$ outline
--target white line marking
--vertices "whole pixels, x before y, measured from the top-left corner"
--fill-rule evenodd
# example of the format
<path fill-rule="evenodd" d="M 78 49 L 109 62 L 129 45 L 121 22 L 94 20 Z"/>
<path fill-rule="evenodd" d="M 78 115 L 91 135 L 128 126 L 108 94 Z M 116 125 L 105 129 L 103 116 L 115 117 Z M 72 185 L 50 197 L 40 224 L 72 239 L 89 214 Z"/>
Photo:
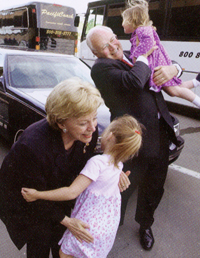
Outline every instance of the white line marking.
<path fill-rule="evenodd" d="M 170 168 L 179 172 L 192 176 L 198 179 L 200 179 L 200 173 L 196 172 L 192 170 L 190 170 L 186 168 L 173 164 L 170 164 L 169 167 Z"/>

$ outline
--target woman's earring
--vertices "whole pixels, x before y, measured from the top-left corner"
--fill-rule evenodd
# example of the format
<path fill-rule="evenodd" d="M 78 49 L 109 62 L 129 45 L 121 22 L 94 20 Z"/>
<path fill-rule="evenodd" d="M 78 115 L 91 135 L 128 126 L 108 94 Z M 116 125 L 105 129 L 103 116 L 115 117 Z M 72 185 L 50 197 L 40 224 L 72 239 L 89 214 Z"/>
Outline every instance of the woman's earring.
<path fill-rule="evenodd" d="M 64 127 L 63 132 L 66 133 L 67 131 L 66 127 L 65 129 Z"/>
<path fill-rule="evenodd" d="M 89 146 L 89 143 L 86 143 L 83 149 L 83 153 L 86 153 L 86 147 Z"/>

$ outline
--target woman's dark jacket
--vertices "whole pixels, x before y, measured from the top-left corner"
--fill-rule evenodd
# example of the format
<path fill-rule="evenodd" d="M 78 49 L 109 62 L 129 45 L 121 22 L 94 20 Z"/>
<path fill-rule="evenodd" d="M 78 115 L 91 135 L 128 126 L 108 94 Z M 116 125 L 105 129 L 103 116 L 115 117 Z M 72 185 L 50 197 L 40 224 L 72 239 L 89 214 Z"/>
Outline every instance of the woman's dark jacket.
<path fill-rule="evenodd" d="M 93 133 L 93 138 L 90 144 L 86 149 L 86 153 L 83 153 L 84 143 L 77 141 L 70 153 L 66 153 L 60 132 L 51 128 L 45 119 L 44 119 L 28 127 L 17 142 L 13 145 L 10 151 L 4 160 L 0 172 L 0 218 L 5 224 L 11 239 L 20 250 L 31 236 L 31 230 L 35 225 L 39 225 L 48 219 L 53 223 L 58 223 L 63 220 L 65 215 L 69 216 L 74 202 L 56 202 L 39 200 L 28 204 L 22 197 L 21 192 L 21 187 L 35 188 L 38 190 L 46 190 L 58 188 L 65 186 L 69 186 L 84 166 L 86 162 L 92 155 L 96 144 L 97 132 Z"/>

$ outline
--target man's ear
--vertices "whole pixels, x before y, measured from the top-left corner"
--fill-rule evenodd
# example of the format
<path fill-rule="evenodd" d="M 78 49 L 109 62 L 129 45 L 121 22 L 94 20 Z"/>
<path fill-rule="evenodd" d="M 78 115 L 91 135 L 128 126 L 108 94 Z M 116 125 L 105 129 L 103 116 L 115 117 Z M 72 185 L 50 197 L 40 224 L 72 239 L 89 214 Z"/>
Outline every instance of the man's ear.
<path fill-rule="evenodd" d="M 98 59 L 99 55 L 98 57 L 98 52 L 94 50 L 92 50 L 92 52 Z"/>

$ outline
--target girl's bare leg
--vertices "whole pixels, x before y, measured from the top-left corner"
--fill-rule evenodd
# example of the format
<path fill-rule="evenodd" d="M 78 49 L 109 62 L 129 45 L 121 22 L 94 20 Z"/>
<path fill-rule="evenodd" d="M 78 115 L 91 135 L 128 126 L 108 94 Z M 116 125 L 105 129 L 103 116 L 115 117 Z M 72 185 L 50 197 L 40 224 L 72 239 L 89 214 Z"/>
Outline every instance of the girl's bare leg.
<path fill-rule="evenodd" d="M 60 258 L 73 258 L 73 256 L 65 254 L 61 251 L 61 250 L 60 248 L 59 254 Z"/>
<path fill-rule="evenodd" d="M 190 89 L 194 88 L 194 85 L 192 80 L 188 81 L 181 82 L 183 83 L 179 85 L 179 87 L 184 88 Z"/>
<path fill-rule="evenodd" d="M 181 82 L 183 83 L 180 85 L 179 86 L 181 87 L 190 89 L 195 88 L 199 86 L 200 86 L 200 72 L 195 79 L 188 81 Z"/>
<path fill-rule="evenodd" d="M 198 96 L 189 88 L 191 84 L 188 82 L 184 83 L 187 87 L 181 86 L 184 84 L 182 84 L 179 86 L 177 86 L 163 87 L 163 90 L 169 95 L 173 97 L 174 96 L 187 100 L 191 102 L 199 108 L 200 108 L 200 97 Z"/>
<path fill-rule="evenodd" d="M 181 86 L 184 84 L 182 84 L 179 86 L 175 86 L 163 87 L 163 90 L 169 95 L 173 97 L 177 97 L 182 98 L 191 102 L 193 102 L 196 96 L 196 95 L 193 91 L 189 90 L 192 88 L 190 82 L 189 84 L 188 82 L 187 87 Z M 186 86 L 186 85 L 184 82 L 185 86 Z"/>
<path fill-rule="evenodd" d="M 183 83 L 177 86 L 163 87 L 163 90 L 169 95 L 173 97 L 174 96 L 187 100 L 191 102 L 199 108 L 200 108 L 200 97 L 194 93 L 191 89 L 200 86 L 200 72 L 195 79 L 189 81 L 181 82 Z"/>

